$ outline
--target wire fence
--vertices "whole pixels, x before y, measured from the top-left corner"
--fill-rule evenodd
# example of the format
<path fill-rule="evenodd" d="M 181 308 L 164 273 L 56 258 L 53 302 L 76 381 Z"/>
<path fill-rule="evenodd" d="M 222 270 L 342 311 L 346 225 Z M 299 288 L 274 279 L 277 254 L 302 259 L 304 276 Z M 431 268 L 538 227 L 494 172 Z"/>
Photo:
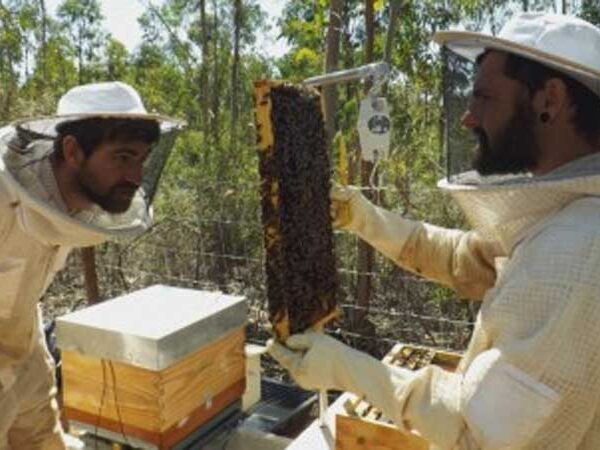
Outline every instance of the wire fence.
<path fill-rule="evenodd" d="M 264 268 L 264 253 L 258 199 L 238 187 L 238 194 L 225 198 L 217 194 L 231 185 L 218 182 L 203 186 L 203 192 L 214 190 L 215 196 L 202 198 L 192 207 L 177 213 L 163 212 L 149 232 L 134 241 L 106 243 L 96 248 L 96 260 L 101 298 L 107 299 L 154 284 L 161 284 L 203 290 L 217 290 L 246 297 L 249 306 L 248 339 L 261 344 L 270 336 Z M 342 316 L 328 331 L 345 341 L 376 356 L 383 356 L 397 341 L 454 350 L 464 349 L 472 331 L 476 310 L 469 302 L 456 301 L 452 292 L 405 271 L 377 254 L 371 271 L 365 272 L 357 270 L 357 238 L 345 232 L 335 232 L 335 238 L 339 292 L 338 301 Z M 75 251 L 45 297 L 44 307 L 48 317 L 54 317 L 85 305 L 85 289 L 79 253 Z M 355 293 L 359 277 L 369 277 L 371 286 L 370 307 L 357 306 Z M 363 313 L 365 318 L 358 326 L 352 319 L 356 313 Z M 165 198 L 155 209 L 174 206 Z M 250 190 L 258 186 L 249 182 Z M 389 198 L 394 190 L 387 189 Z"/>

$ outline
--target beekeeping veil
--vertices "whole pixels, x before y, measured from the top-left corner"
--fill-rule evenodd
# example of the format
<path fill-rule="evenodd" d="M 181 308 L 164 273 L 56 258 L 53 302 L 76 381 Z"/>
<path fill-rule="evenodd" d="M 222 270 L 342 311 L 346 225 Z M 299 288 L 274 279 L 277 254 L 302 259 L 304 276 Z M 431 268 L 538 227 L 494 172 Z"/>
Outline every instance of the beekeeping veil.
<path fill-rule="evenodd" d="M 434 40 L 442 46 L 442 57 L 444 65 L 445 150 L 446 154 L 447 177 L 438 184 L 443 189 L 448 190 L 461 206 L 472 226 L 489 237 L 499 240 L 509 252 L 525 230 L 548 214 L 561 208 L 569 201 L 580 196 L 600 194 L 600 157 L 593 155 L 572 162 L 546 175 L 536 177 L 529 174 L 493 176 L 480 176 L 476 171 L 471 171 L 475 139 L 471 132 L 461 126 L 461 117 L 467 109 L 475 72 L 475 62 L 478 56 L 489 50 L 503 51 L 533 60 L 571 77 L 589 89 L 591 95 L 600 96 L 600 29 L 576 17 L 549 14 L 525 13 L 514 17 L 504 26 L 498 36 L 466 31 L 447 31 L 435 33 Z"/>
<path fill-rule="evenodd" d="M 138 93 L 129 85 L 119 82 L 106 82 L 75 87 L 60 98 L 56 115 L 50 116 L 19 120 L 0 130 L 0 168 L 14 195 L 24 198 L 30 207 L 25 209 L 30 216 L 29 220 L 23 219 L 31 226 L 38 222 L 42 228 L 43 220 L 36 220 L 32 217 L 52 217 L 51 223 L 61 222 L 60 228 L 68 229 L 72 226 L 84 225 L 92 235 L 97 234 L 101 242 L 100 236 L 129 237 L 136 235 L 148 228 L 151 220 L 151 205 L 158 185 L 159 179 L 174 143 L 177 134 L 183 127 L 183 123 L 175 119 L 147 112 Z M 135 196 L 128 211 L 120 214 L 108 214 L 96 206 L 92 212 L 85 212 L 81 217 L 65 215 L 61 218 L 59 212 L 51 211 L 51 207 L 28 195 L 24 186 L 35 184 L 39 174 L 26 171 L 37 160 L 47 157 L 53 150 L 53 142 L 57 135 L 57 125 L 91 118 L 132 119 L 152 120 L 158 122 L 160 129 L 160 140 L 154 145 L 144 164 L 142 184 Z"/>

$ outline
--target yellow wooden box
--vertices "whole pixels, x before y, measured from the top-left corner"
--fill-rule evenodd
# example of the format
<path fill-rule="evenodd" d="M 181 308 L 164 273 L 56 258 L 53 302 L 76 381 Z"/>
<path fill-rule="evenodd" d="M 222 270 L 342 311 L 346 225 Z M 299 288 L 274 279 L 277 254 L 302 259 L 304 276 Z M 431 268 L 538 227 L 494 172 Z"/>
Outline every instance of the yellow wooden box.
<path fill-rule="evenodd" d="M 159 286 L 154 286 L 64 316 L 57 321 L 57 340 L 62 352 L 62 368 L 64 412 L 68 420 L 116 436 L 119 440 L 151 448 L 168 449 L 179 443 L 220 412 L 241 399 L 246 383 L 244 351 L 246 308 L 244 299 L 218 293 Z"/>

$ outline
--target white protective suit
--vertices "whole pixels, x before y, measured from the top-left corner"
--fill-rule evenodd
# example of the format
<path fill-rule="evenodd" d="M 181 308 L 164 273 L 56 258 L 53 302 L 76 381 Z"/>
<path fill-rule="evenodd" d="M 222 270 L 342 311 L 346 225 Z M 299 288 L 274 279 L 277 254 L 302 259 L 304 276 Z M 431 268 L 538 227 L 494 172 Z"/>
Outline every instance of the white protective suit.
<path fill-rule="evenodd" d="M 56 410 L 54 365 L 46 347 L 38 303 L 57 271 L 63 267 L 71 248 L 96 245 L 111 237 L 136 235 L 148 228 L 151 218 L 140 195 L 136 196 L 129 211 L 119 215 L 109 215 L 96 209 L 72 217 L 66 213 L 48 158 L 52 145 L 52 141 L 35 141 L 24 148 L 23 141 L 17 138 L 13 126 L 0 129 L 0 450 L 52 450 L 65 448 Z"/>
<path fill-rule="evenodd" d="M 600 347 L 595 339 L 600 324 L 600 154 L 593 154 L 570 163 L 544 176 L 515 178 L 490 184 L 441 184 L 458 202 L 483 240 L 473 246 L 464 244 L 471 239 L 471 233 L 442 229 L 392 216 L 373 206 L 350 229 L 408 269 L 429 274 L 451 285 L 462 279 L 460 266 L 489 277 L 488 265 L 495 256 L 508 255 L 494 286 L 485 293 L 472 339 L 456 374 L 432 366 L 415 372 L 389 367 L 326 336 L 313 333 L 292 337 L 286 342 L 291 351 L 278 344 L 271 344 L 271 352 L 305 388 L 337 388 L 363 395 L 403 429 L 419 432 L 437 449 L 475 449 L 600 450 Z M 387 240 L 394 229 L 400 233 L 399 246 Z M 491 238 L 497 239 L 497 245 L 488 244 Z M 438 256 L 427 262 L 427 254 Z"/>

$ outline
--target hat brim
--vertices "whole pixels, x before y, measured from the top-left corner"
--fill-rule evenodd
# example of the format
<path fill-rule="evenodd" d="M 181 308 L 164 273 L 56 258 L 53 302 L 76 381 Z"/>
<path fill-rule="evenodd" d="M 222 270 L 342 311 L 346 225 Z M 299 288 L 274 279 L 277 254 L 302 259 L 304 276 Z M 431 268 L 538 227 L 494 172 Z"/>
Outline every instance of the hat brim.
<path fill-rule="evenodd" d="M 159 123 L 161 134 L 165 134 L 174 130 L 184 128 L 187 124 L 183 121 L 165 116 L 155 114 L 133 113 L 96 113 L 92 114 L 77 114 L 65 115 L 45 116 L 23 119 L 13 122 L 13 125 L 24 129 L 42 137 L 53 138 L 57 136 L 56 128 L 59 124 L 87 119 L 97 118 L 114 119 L 138 119 L 155 121 Z"/>
<path fill-rule="evenodd" d="M 600 97 L 600 72 L 594 69 L 564 58 L 527 46 L 504 39 L 486 34 L 466 31 L 441 31 L 434 34 L 433 40 L 441 46 L 445 46 L 455 53 L 473 62 L 486 50 L 496 50 L 518 55 L 538 62 L 571 76 L 585 85 Z"/>

